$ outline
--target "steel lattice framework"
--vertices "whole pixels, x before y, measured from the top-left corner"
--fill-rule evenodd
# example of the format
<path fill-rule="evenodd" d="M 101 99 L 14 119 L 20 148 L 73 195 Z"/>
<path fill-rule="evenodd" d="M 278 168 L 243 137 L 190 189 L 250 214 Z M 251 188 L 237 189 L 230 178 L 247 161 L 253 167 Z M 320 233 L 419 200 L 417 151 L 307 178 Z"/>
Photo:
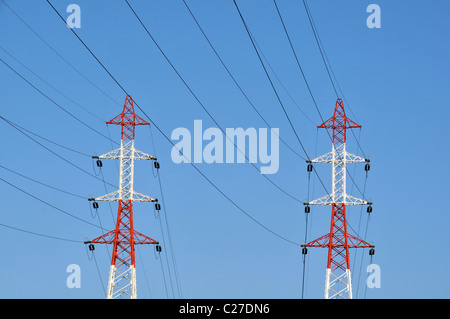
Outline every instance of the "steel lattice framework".
<path fill-rule="evenodd" d="M 346 116 L 342 99 L 338 99 L 336 103 L 333 116 L 317 127 L 321 128 L 332 129 L 333 133 L 332 142 L 332 151 L 308 162 L 309 163 L 328 163 L 332 164 L 332 191 L 331 193 L 305 204 L 306 205 L 330 205 L 332 209 L 330 232 L 323 236 L 304 245 L 304 247 L 319 247 L 328 249 L 327 264 L 325 286 L 325 299 L 340 298 L 352 298 L 351 270 L 350 269 L 349 248 L 365 248 L 374 246 L 350 234 L 347 229 L 346 206 L 353 205 L 372 205 L 368 201 L 351 196 L 346 193 L 346 172 L 347 164 L 354 163 L 368 162 L 370 160 L 351 154 L 346 151 L 346 130 L 361 127 Z"/>
<path fill-rule="evenodd" d="M 95 198 L 90 198 L 90 200 L 97 201 L 114 201 L 118 202 L 118 210 L 115 229 L 105 234 L 85 243 L 112 244 L 113 248 L 107 292 L 107 299 L 113 299 L 124 295 L 132 299 L 137 299 L 135 257 L 135 245 L 142 244 L 159 244 L 155 240 L 140 233 L 134 230 L 133 219 L 133 202 L 156 202 L 158 200 L 134 191 L 133 185 L 134 181 L 134 160 L 157 160 L 154 156 L 149 155 L 134 149 L 135 125 L 148 125 L 150 124 L 135 114 L 132 97 L 128 95 L 125 100 L 122 113 L 111 120 L 107 124 L 121 125 L 122 129 L 121 134 L 121 143 L 120 148 L 100 156 L 93 156 L 93 158 L 104 159 L 111 159 L 120 160 L 120 182 L 119 189 L 108 194 Z"/>

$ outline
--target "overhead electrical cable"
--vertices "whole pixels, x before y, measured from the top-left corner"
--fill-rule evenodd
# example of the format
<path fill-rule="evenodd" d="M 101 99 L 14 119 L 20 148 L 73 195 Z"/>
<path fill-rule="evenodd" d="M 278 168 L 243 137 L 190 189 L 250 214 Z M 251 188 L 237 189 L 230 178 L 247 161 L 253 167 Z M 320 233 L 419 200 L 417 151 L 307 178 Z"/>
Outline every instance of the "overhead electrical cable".
<path fill-rule="evenodd" d="M 230 137 L 226 134 L 224 129 L 223 129 L 201 101 L 194 92 L 178 71 L 151 34 L 136 12 L 130 4 L 128 0 L 124 0 L 134 15 L 146 32 L 156 46 L 174 71 L 191 94 L 198 103 L 211 119 L 217 126 L 222 132 L 226 138 L 230 140 L 233 144 L 237 151 L 239 151 L 252 166 L 254 168 L 260 173 L 260 171 L 256 165 L 250 161 L 248 157 L 245 153 L 245 150 L 243 151 L 238 147 Z M 298 202 L 302 202 L 299 199 L 289 193 L 278 185 L 271 179 L 265 174 L 258 174 L 263 177 L 282 192 L 291 198 Z"/>
<path fill-rule="evenodd" d="M 70 239 L 54 236 L 36 232 L 27 230 L 20 228 L 0 223 L 0 226 L 14 230 L 34 235 L 48 238 L 56 240 L 63 241 L 79 243 L 83 243 L 83 241 L 79 240 Z"/>
<path fill-rule="evenodd" d="M 103 182 L 104 180 L 101 179 L 82 168 L 70 161 L 58 154 L 29 135 L 27 134 L 19 128 L 15 126 L 9 121 L 2 116 L 0 116 L 0 120 L 1 119 L 27 137 L 48 151 L 67 163 L 81 171 L 89 175 L 94 178 Z M 106 182 L 108 184 L 114 187 L 116 187 L 116 186 L 110 183 Z"/>
<path fill-rule="evenodd" d="M 312 15 L 309 7 L 306 0 L 302 0 L 307 16 L 315 38 L 316 43 L 318 47 L 329 78 L 337 97 L 339 97 L 336 88 L 337 85 L 341 94 L 347 105 L 349 104 L 346 99 L 339 83 L 336 77 L 321 40 Z M 367 177 L 367 172 L 364 184 L 364 189 L 362 193 L 350 174 L 348 175 L 352 180 L 353 184 L 357 187 L 358 191 L 362 194 L 363 198 L 365 198 L 366 187 Z M 360 144 L 360 137 L 357 138 L 353 130 L 350 130 L 352 133 L 357 143 L 359 149 L 362 153 L 365 158 L 368 158 Z M 349 107 L 350 111 L 355 119 L 357 119 L 350 106 Z M 335 87 L 334 81 L 337 82 Z M 359 225 L 358 227 L 358 233 L 359 231 Z"/>
<path fill-rule="evenodd" d="M 61 95 L 80 108 L 92 116 L 99 120 L 103 122 L 104 121 L 100 117 L 93 113 L 87 108 L 81 105 L 59 90 L 54 86 L 40 76 L 35 72 L 32 70 L 4 48 L 0 46 L 0 49 L 4 51 L 6 53 L 18 63 L 43 82 Z"/>
<path fill-rule="evenodd" d="M 20 129 L 45 141 L 57 146 L 86 157 L 90 157 L 91 159 L 91 155 L 88 154 L 72 148 L 70 148 L 59 143 L 53 141 L 36 133 L 29 130 L 5 118 L 4 117 L 5 120 L 14 126 L 19 128 Z"/>
<path fill-rule="evenodd" d="M 217 51 L 200 25 L 197 19 L 186 2 L 187 1 L 183 0 L 183 2 L 197 26 L 206 40 L 216 56 L 236 86 L 250 105 L 253 109 L 268 127 L 272 129 L 271 125 L 267 121 L 253 103 L 237 81 Z M 279 136 L 280 141 L 289 149 L 295 154 L 304 160 L 306 159 L 303 156 L 299 154 L 286 142 Z"/>
<path fill-rule="evenodd" d="M 174 269 L 175 279 L 179 296 L 183 298 L 182 290 L 181 289 L 181 285 L 178 276 L 178 271 L 175 256 L 173 247 L 172 238 L 169 226 L 168 220 L 168 216 L 164 198 L 163 191 L 160 174 L 159 175 L 159 170 L 158 168 L 157 173 L 158 181 L 160 190 L 163 207 L 164 213 L 164 217 L 167 230 L 169 245 L 170 250 L 171 254 L 173 267 Z"/>
<path fill-rule="evenodd" d="M 106 290 L 104 285 L 103 280 L 101 276 L 100 270 L 98 266 L 98 264 L 95 256 L 94 251 L 92 251 L 92 255 L 94 260 L 97 271 L 100 281 L 104 294 L 106 295 Z"/>
<path fill-rule="evenodd" d="M 252 34 L 250 28 L 249 31 L 254 41 L 256 46 L 265 62 L 273 74 L 283 90 L 289 98 L 308 121 L 314 126 L 316 126 L 316 124 L 306 113 L 295 100 L 292 96 L 292 95 L 287 89 L 283 82 L 280 78 L 268 59 L 265 55 L 262 49 L 259 45 L 254 34 Z"/>
<path fill-rule="evenodd" d="M 336 97 L 339 97 L 336 86 L 339 88 L 340 92 L 346 103 L 348 105 L 342 90 L 336 77 L 321 40 L 312 15 L 306 0 L 302 0 L 308 19 L 310 25 L 314 35 L 315 40 L 321 55 L 323 63 L 325 67 L 330 81 L 333 87 Z M 347 171 L 348 176 L 351 178 L 353 184 L 357 189 L 365 200 L 366 185 L 367 179 L 367 172 L 364 184 L 364 189 L 365 190 L 361 191 L 350 173 Z M 368 158 L 360 144 L 360 138 L 357 138 L 353 130 L 350 130 L 354 137 L 357 143 L 359 149 L 362 153 L 365 158 Z M 350 111 L 355 119 L 357 119 L 350 106 L 349 107 Z M 276 5 L 276 0 L 274 0 L 275 5 L 279 14 L 281 20 L 282 20 L 281 16 Z M 286 33 L 288 37 L 287 30 L 285 29 Z M 337 82 L 335 87 L 334 81 Z M 294 51 L 293 46 L 291 46 L 293 51 Z M 359 231 L 359 225 L 358 227 L 358 233 Z"/>
<path fill-rule="evenodd" d="M 98 228 L 102 228 L 97 225 L 83 219 L 64 210 L 53 205 L 46 201 L 45 201 L 38 197 L 28 192 L 17 186 L 2 178 L 0 178 L 0 180 L 12 187 L 33 198 L 36 200 L 41 202 L 51 207 L 60 212 L 69 216 L 82 222 Z"/>
<path fill-rule="evenodd" d="M 168 250 L 166 247 L 165 251 L 170 253 L 168 254 L 166 252 L 166 260 L 170 271 L 170 264 L 168 260 L 168 255 L 170 254 L 175 280 L 177 290 L 179 298 L 183 299 L 183 296 L 180 282 L 178 274 L 178 270 L 174 251 L 171 234 L 169 226 L 168 215 L 168 211 L 166 206 L 162 184 L 159 171 L 160 170 L 160 166 L 159 162 L 154 162 L 154 164 L 152 167 L 152 174 L 154 178 L 158 178 L 158 182 L 160 191 L 161 205 L 159 205 L 154 207 L 155 218 L 159 220 L 164 246 L 165 244 L 164 233 L 163 226 L 164 226 L 161 219 L 164 218 L 167 233 L 168 243 L 169 241 Z M 151 126 L 148 126 L 150 135 L 150 138 L 153 150 L 152 154 L 158 159 L 158 156 L 154 140 Z M 164 214 L 159 213 L 162 205 L 163 213 Z M 174 290 L 172 287 L 172 291 Z"/>
<path fill-rule="evenodd" d="M 105 96 L 118 105 L 120 105 L 120 103 L 118 102 L 104 91 L 100 88 L 81 72 L 59 53 L 41 36 L 28 24 L 9 6 L 5 2 L 4 0 L 1 0 L 6 7 L 39 39 L 52 51 L 71 68 L 88 82 L 100 92 Z"/>
<path fill-rule="evenodd" d="M 300 145 L 309 161 L 311 160 L 303 144 L 300 139 L 286 110 L 273 83 L 256 46 L 254 42 L 253 38 L 243 16 L 237 4 L 236 0 L 233 1 L 238 12 L 242 22 L 245 28 L 250 39 L 254 49 L 263 68 L 268 79 L 282 109 Z M 314 166 L 313 165 L 313 170 L 315 173 L 326 193 L 330 196 L 330 194 L 327 189 Z M 357 188 L 360 192 L 362 194 L 359 188 L 354 181 L 352 177 L 351 179 Z M 349 226 L 355 233 L 355 230 L 349 225 Z M 348 174 L 350 177 L 352 175 Z"/>
<path fill-rule="evenodd" d="M 335 75 L 332 67 L 320 38 L 319 34 L 315 25 L 314 20 L 306 0 L 302 0 L 303 2 L 306 13 L 315 38 L 316 43 L 318 47 L 325 67 L 329 78 L 337 98 L 339 95 L 337 91 L 336 86 L 338 87 L 342 97 L 345 101 L 347 105 L 355 120 L 358 121 L 357 117 L 356 117 L 346 99 L 337 79 Z M 356 138 L 355 133 L 351 130 L 352 133 L 358 145 L 358 146 L 365 158 L 367 157 L 360 144 L 359 138 Z"/>
<path fill-rule="evenodd" d="M 277 233 L 272 230 L 260 222 L 251 215 L 241 207 L 235 202 L 227 195 L 216 185 L 195 165 L 190 161 L 189 162 L 191 165 L 202 177 L 234 206 L 245 215 L 256 223 L 263 228 L 277 237 L 296 246 L 300 246 L 300 244 L 296 242 L 292 241 Z M 129 95 L 123 87 L 117 80 L 92 51 L 72 28 L 68 29 L 72 32 L 88 51 L 113 80 L 121 89 L 126 95 Z M 146 113 L 133 98 L 134 103 L 152 124 L 165 138 L 174 148 L 179 150 L 176 146 L 172 141 Z M 46 0 L 47 2 L 52 8 L 57 15 L 58 15 L 65 25 L 67 25 L 65 20 L 52 4 L 49 0 Z"/>
<path fill-rule="evenodd" d="M 328 74 L 328 76 L 332 85 L 337 98 L 339 98 L 339 95 L 334 84 L 334 82 L 330 72 L 331 64 L 329 69 L 326 60 L 328 60 L 325 54 L 322 50 L 320 40 L 316 32 L 314 23 L 311 16 L 305 0 L 303 0 L 304 5 L 308 16 L 309 21 L 314 33 L 315 39 L 322 57 L 322 61 L 323 61 Z M 279 17 L 288 40 L 295 58 L 304 78 L 305 82 L 307 82 L 303 72 L 299 61 L 289 35 L 286 27 L 282 18 L 280 11 L 276 2 L 276 0 L 273 0 Z M 364 190 L 362 193 L 361 191 L 351 175 L 347 170 L 347 175 L 352 179 L 353 185 L 357 187 L 357 188 L 365 199 L 365 192 L 367 176 L 367 168 L 366 171 L 366 179 L 364 185 Z M 359 147 L 366 158 L 367 159 L 360 145 L 359 141 L 352 130 L 352 134 L 353 134 L 357 142 Z M 356 231 L 347 223 L 354 232 L 359 233 L 359 224 L 358 227 L 358 231 Z M 323 121 L 323 119 L 318 108 L 316 107 L 319 114 Z M 327 130 L 328 135 L 331 140 L 331 137 Z M 312 92 L 310 91 L 312 98 L 313 98 Z M 304 278 L 303 283 L 304 285 Z M 303 292 L 302 295 L 303 298 Z"/>
<path fill-rule="evenodd" d="M 106 136 L 89 125 L 63 107 L 52 99 L 38 88 L 34 85 L 18 72 L 8 64 L 2 59 L 0 57 L 0 61 L 12 71 L 33 88 L 43 96 L 63 111 L 70 116 L 80 123 L 96 133 L 101 136 L 108 140 L 110 140 L 110 138 Z"/>
<path fill-rule="evenodd" d="M 237 0 L 233 0 L 234 3 L 243 24 L 251 42 L 260 62 L 261 66 L 262 66 L 266 76 L 268 79 L 270 84 L 285 115 L 300 145 L 308 160 L 311 160 L 291 120 L 278 93 L 268 72 L 252 37 L 248 27 L 236 1 Z M 329 193 L 326 188 L 323 182 L 318 175 L 318 174 L 314 167 L 314 170 L 318 178 L 326 192 Z"/>
<path fill-rule="evenodd" d="M 167 246 L 170 248 L 165 250 L 169 252 L 171 258 L 177 291 L 180 298 L 183 298 L 180 281 L 178 276 L 178 272 L 171 234 L 169 226 L 168 217 L 168 212 L 166 206 L 163 190 L 161 179 L 159 171 L 160 170 L 160 166 L 158 162 L 155 162 L 153 167 L 156 171 L 156 177 L 153 172 L 153 176 L 158 178 L 158 182 L 160 191 L 163 214 L 159 214 L 161 206 L 157 209 L 154 207 L 156 215 L 159 220 L 164 246 L 165 244 L 165 238 L 164 233 L 163 224 L 161 219 L 164 218 L 167 232 L 167 236 L 169 245 Z M 152 132 L 151 133 L 151 128 L 149 125 L 151 140 L 153 148 L 154 156 L 158 158 Z M 169 275 L 171 276 L 169 260 L 168 259 L 168 254 L 165 254 L 169 270 Z M 175 297 L 173 286 L 172 287 L 172 292 Z M 172 286 L 172 278 L 170 278 Z"/>
<path fill-rule="evenodd" d="M 276 0 L 273 0 L 276 9 L 285 33 L 298 66 L 301 72 L 303 78 L 308 88 L 308 89 L 317 111 L 323 123 L 325 121 L 319 109 L 311 89 L 309 85 L 302 67 L 295 50 L 290 37 L 283 19 L 278 7 Z M 350 178 L 360 193 L 363 197 L 365 200 L 364 196 L 365 196 L 356 183 L 353 178 L 351 174 L 347 170 L 347 174 Z M 331 141 L 332 141 L 332 138 L 330 134 L 328 129 L 326 129 L 326 131 Z M 353 130 L 349 130 L 353 133 L 354 134 Z"/>
<path fill-rule="evenodd" d="M 0 164 L 0 168 L 1 168 L 10 172 L 17 175 L 34 182 L 36 183 L 55 190 L 72 196 L 83 199 L 88 199 L 84 196 L 83 196 L 67 191 L 64 190 L 47 184 L 39 181 L 30 177 L 17 172 L 4 166 Z"/>

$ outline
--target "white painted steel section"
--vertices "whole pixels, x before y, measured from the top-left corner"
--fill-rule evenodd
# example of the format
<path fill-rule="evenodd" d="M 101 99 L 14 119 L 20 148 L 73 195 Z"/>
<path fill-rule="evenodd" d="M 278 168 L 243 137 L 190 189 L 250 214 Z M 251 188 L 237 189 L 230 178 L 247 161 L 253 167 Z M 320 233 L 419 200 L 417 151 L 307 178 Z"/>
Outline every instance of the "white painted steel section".
<path fill-rule="evenodd" d="M 372 203 L 365 200 L 346 194 L 346 165 L 349 163 L 360 163 L 367 162 L 367 160 L 363 158 L 347 152 L 346 149 L 345 143 L 344 143 L 336 147 L 333 143 L 333 151 L 323 155 L 311 161 L 311 163 L 328 163 L 332 164 L 332 191 L 331 193 L 304 204 L 313 205 L 321 205 L 344 204 L 347 206 L 356 205 L 367 205 Z"/>

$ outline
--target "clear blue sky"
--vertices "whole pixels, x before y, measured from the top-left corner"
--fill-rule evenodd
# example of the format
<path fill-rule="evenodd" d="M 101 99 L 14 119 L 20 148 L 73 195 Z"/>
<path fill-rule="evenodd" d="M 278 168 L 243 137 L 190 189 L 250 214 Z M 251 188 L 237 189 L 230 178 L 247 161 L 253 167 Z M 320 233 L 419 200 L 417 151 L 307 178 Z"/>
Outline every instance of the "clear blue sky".
<path fill-rule="evenodd" d="M 369 258 L 367 250 L 350 251 L 356 298 L 449 298 L 449 216 L 446 202 L 450 173 L 445 161 L 449 156 L 449 134 L 445 124 L 450 115 L 448 98 L 450 45 L 448 40 L 450 4 L 446 1 L 316 0 L 309 3 L 320 37 L 345 97 L 348 116 L 363 126 L 354 132 L 372 163 L 364 194 L 375 203 L 366 238 L 377 246 L 373 262 L 381 266 L 381 288 L 365 290 L 364 285 Z M 135 147 L 159 157 L 162 184 L 180 284 L 184 298 L 301 298 L 302 261 L 299 247 L 270 233 L 241 213 L 188 164 L 175 165 L 170 158 L 171 146 L 155 128 L 138 127 Z M 0 12 L 0 58 L 64 108 L 105 135 L 109 135 L 105 123 L 121 111 L 125 95 L 97 63 L 45 1 L 5 1 L 34 31 L 108 96 L 79 75 L 24 25 L 1 1 Z M 76 32 L 167 136 L 177 127 L 193 128 L 194 119 L 201 119 L 205 128 L 215 126 L 168 64 L 123 1 L 78 1 L 81 8 L 81 28 Z M 0 227 L 0 249 L 3 258 L 0 275 L 1 298 L 104 298 L 103 284 L 107 284 L 111 247 L 96 245 L 95 255 L 99 271 L 83 244 L 52 239 Z M 204 39 L 182 1 L 153 1 L 131 0 L 131 4 L 187 83 L 222 127 L 266 127 L 235 86 Z M 188 0 L 188 4 L 233 75 L 270 125 L 280 129 L 280 136 L 299 153 L 304 155 L 264 74 L 232 1 L 210 1 Z M 320 119 L 296 65 L 272 1 L 242 1 L 237 2 L 260 47 L 297 106 L 273 76 L 282 100 L 310 157 L 332 150 L 326 131 L 317 131 Z M 87 154 L 103 154 L 116 146 L 66 114 L 0 63 L 1 116 L 44 137 Z M 271 230 L 296 243 L 302 243 L 306 234 L 303 206 L 278 190 L 248 164 L 198 164 L 198 168 L 238 205 Z M 104 195 L 106 185 L 66 163 L 1 120 L 0 128 L 3 141 L 0 165 L 40 181 L 85 197 Z M 43 234 L 82 241 L 102 235 L 100 229 L 70 217 L 0 181 L 2 203 L 1 224 Z M 332 115 L 335 97 L 300 0 L 278 0 L 278 4 L 321 113 L 326 119 Z M 155 260 L 154 247 L 140 247 L 137 256 L 138 298 L 167 298 L 164 279 L 170 284 L 165 256 Z M 0 177 L 63 210 L 98 225 L 99 218 L 92 218 L 88 201 L 49 189 L 0 168 Z M 308 197 L 306 163 L 280 143 L 280 169 L 269 178 L 302 201 Z M 325 278 L 326 251 L 311 248 L 307 257 L 305 298 L 322 298 Z M 161 242 L 163 232 L 150 204 L 135 205 L 135 229 Z M 150 162 L 136 164 L 136 191 L 161 199 L 157 180 L 153 176 Z M 307 239 L 313 240 L 329 231 L 330 207 L 312 207 Z M 94 175 L 92 159 L 37 139 L 54 151 Z M 113 230 L 117 206 L 100 203 L 99 215 L 104 228 Z M 367 214 L 358 207 L 349 209 L 349 224 L 363 236 Z M 368 29 L 366 7 L 373 2 L 381 6 L 381 29 Z M 68 289 L 66 266 L 77 263 L 81 268 L 81 289 Z M 118 184 L 117 163 L 103 161 L 103 175 L 108 182 Z M 349 169 L 358 187 L 363 190 L 365 173 L 362 164 Z M 331 170 L 325 165 L 317 169 L 329 190 Z M 67 18 L 66 7 L 74 1 L 52 1 L 60 13 Z M 311 198 L 325 195 L 317 180 L 311 183 Z M 350 152 L 361 155 L 354 137 L 350 133 L 347 148 Z M 26 69 L 24 65 L 72 100 L 66 98 Z M 357 188 L 348 180 L 348 192 L 360 198 Z M 109 127 L 112 138 L 119 141 L 119 128 Z"/>

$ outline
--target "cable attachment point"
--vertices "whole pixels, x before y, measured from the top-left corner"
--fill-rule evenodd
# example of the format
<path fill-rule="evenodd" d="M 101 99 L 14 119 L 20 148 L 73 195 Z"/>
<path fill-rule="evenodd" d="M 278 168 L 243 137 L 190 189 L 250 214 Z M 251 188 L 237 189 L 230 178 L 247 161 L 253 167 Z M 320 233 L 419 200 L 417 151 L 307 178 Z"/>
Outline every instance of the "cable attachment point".
<path fill-rule="evenodd" d="M 98 203 L 95 201 L 95 198 L 88 198 L 88 201 L 93 201 L 93 207 L 94 209 L 98 209 L 99 207 Z"/>
<path fill-rule="evenodd" d="M 95 246 L 93 245 L 91 241 L 84 241 L 84 244 L 89 244 L 88 247 L 90 251 L 94 251 L 95 250 Z"/>

